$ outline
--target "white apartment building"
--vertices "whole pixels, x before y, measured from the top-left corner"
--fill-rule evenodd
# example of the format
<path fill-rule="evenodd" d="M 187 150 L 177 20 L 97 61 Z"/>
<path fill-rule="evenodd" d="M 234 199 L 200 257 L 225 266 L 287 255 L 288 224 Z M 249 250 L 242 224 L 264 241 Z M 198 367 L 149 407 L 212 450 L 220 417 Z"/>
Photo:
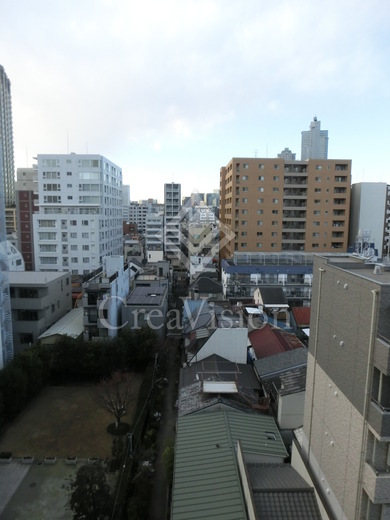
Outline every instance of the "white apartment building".
<path fill-rule="evenodd" d="M 123 185 L 122 188 L 122 199 L 123 203 L 122 212 L 122 216 L 123 222 L 129 222 L 130 212 L 130 186 L 128 185 Z"/>
<path fill-rule="evenodd" d="M 128 222 L 137 224 L 138 233 L 144 234 L 146 231 L 146 223 L 148 215 L 158 213 L 163 209 L 163 205 L 158 203 L 156 200 L 152 199 L 147 199 L 149 200 L 133 201 L 130 202 L 129 213 L 129 217 Z"/>
<path fill-rule="evenodd" d="M 387 235 L 386 230 L 388 227 L 388 213 L 389 209 L 388 202 L 388 184 L 381 182 L 361 182 L 352 185 L 351 194 L 351 205 L 349 231 L 349 246 L 354 247 L 361 236 L 367 237 L 369 243 L 374 243 L 375 247 L 378 251 L 378 255 L 387 254 L 387 250 L 388 240 L 384 240 Z"/>
<path fill-rule="evenodd" d="M 146 255 L 147 260 L 149 263 L 154 262 L 163 261 L 163 246 L 164 224 L 164 216 L 162 213 L 156 214 L 151 214 L 147 216 L 146 223 L 145 241 Z"/>
<path fill-rule="evenodd" d="M 37 156 L 39 211 L 33 215 L 35 267 L 37 271 L 69 271 L 73 274 L 87 274 L 101 266 L 103 256 L 122 255 L 122 169 L 101 155 L 93 154 L 72 154 L 43 154 Z"/>
<path fill-rule="evenodd" d="M 181 245 L 181 217 L 180 213 L 181 207 L 181 185 L 173 182 L 164 184 L 164 248 L 165 256 L 172 259 L 174 258 L 179 259 L 181 250 L 180 243 Z"/>

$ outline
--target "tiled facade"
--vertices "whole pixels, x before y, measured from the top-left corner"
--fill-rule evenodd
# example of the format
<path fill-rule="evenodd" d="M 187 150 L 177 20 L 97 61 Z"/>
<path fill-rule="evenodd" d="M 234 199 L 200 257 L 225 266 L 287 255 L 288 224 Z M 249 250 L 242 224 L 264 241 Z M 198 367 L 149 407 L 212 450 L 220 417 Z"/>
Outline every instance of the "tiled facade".
<path fill-rule="evenodd" d="M 390 332 L 389 318 L 390 298 L 390 272 L 356 258 L 349 257 L 317 256 L 314 263 L 314 274 L 304 424 L 303 449 L 307 463 L 322 495 L 333 512 L 335 519 L 369 518 L 373 520 L 388 517 L 390 500 Z"/>
<path fill-rule="evenodd" d="M 324 252 L 346 252 L 348 245 L 348 234 L 351 184 L 351 160 L 330 160 L 286 161 L 281 158 L 271 159 L 249 158 L 233 158 L 220 172 L 220 186 L 221 200 L 220 204 L 221 242 L 226 234 L 223 230 L 227 229 L 235 234 L 234 239 L 230 240 L 221 250 L 221 258 L 231 258 L 235 251 L 246 252 L 276 252 L 287 251 Z"/>

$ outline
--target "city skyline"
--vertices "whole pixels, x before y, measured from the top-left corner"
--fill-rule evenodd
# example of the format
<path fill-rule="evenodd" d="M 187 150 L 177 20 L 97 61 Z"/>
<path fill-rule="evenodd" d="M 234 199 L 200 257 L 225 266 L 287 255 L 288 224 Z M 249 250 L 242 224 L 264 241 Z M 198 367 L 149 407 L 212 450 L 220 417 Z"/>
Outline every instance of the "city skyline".
<path fill-rule="evenodd" d="M 387 121 L 382 112 L 389 99 L 388 62 L 390 52 L 387 30 L 390 20 L 390 6 L 377 0 L 356 9 L 351 1 L 328 2 L 326 11 L 318 12 L 318 6 L 307 0 L 294 3 L 283 1 L 275 5 L 252 1 L 242 3 L 217 1 L 148 3 L 141 5 L 118 1 L 112 3 L 88 0 L 80 4 L 73 0 L 61 6 L 42 0 L 32 4 L 22 0 L 17 3 L 5 0 L 0 7 L 0 44 L 3 51 L 1 64 L 11 82 L 14 134 L 15 168 L 29 167 L 38 154 L 83 153 L 100 154 L 122 167 L 124 184 L 129 184 L 132 200 L 155 198 L 162 202 L 165 182 L 181 183 L 183 196 L 195 192 L 211 192 L 219 187 L 219 170 L 234 157 L 276 157 L 286 146 L 300 158 L 301 132 L 307 130 L 315 115 L 329 132 L 329 159 L 352 159 L 352 182 L 389 182 L 390 173 L 386 171 Z"/>

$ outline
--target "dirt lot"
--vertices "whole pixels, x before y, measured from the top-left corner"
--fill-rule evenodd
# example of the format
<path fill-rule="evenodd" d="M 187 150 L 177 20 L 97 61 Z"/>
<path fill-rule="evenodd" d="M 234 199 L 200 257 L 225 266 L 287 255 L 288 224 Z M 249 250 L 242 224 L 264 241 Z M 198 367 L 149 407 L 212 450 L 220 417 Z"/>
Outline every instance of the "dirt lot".
<path fill-rule="evenodd" d="M 97 457 L 105 458 L 110 456 L 113 437 L 106 432 L 107 425 L 113 421 L 113 417 L 105 411 L 98 407 L 92 396 L 92 387 L 85 386 L 77 387 L 47 387 L 28 407 L 0 436 L 0 451 L 12 452 L 13 458 L 32 456 L 36 458 L 52 457 L 63 458 L 76 456 L 80 458 Z M 124 422 L 131 422 L 137 402 L 138 391 L 142 380 L 142 374 L 134 374 L 134 406 L 124 418 Z"/>
<path fill-rule="evenodd" d="M 13 462 L 0 464 L 0 516 L 2 520 L 67 520 L 73 517 L 72 512 L 65 508 L 68 497 L 66 489 L 67 480 L 90 457 L 106 458 L 110 456 L 113 437 L 106 432 L 107 425 L 113 421 L 113 417 L 102 409 L 98 408 L 92 396 L 91 387 L 50 387 L 44 390 L 14 422 L 0 436 L 0 451 L 12 452 Z M 134 397 L 133 406 L 124 420 L 131 423 L 136 406 L 139 389 L 143 375 L 134 375 Z M 31 465 L 22 464 L 18 459 L 24 456 L 35 456 L 35 462 Z M 45 456 L 58 458 L 56 464 L 52 465 L 41 464 Z M 69 457 L 78 457 L 78 464 L 74 466 L 65 465 L 65 458 Z M 109 474 L 108 480 L 113 489 L 115 483 L 115 475 Z"/>

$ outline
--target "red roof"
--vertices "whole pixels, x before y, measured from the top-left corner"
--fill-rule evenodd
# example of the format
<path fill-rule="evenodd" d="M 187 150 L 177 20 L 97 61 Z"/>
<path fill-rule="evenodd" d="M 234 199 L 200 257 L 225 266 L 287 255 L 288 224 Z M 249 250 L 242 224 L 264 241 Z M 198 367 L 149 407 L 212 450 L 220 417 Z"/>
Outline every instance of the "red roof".
<path fill-rule="evenodd" d="M 310 325 L 310 307 L 292 307 L 292 311 L 295 319 L 297 323 L 298 327 L 309 327 Z"/>
<path fill-rule="evenodd" d="M 251 331 L 248 336 L 257 359 L 263 358 L 285 352 L 298 348 L 302 348 L 303 345 L 296 335 L 271 326 L 265 323 L 264 327 Z"/>

